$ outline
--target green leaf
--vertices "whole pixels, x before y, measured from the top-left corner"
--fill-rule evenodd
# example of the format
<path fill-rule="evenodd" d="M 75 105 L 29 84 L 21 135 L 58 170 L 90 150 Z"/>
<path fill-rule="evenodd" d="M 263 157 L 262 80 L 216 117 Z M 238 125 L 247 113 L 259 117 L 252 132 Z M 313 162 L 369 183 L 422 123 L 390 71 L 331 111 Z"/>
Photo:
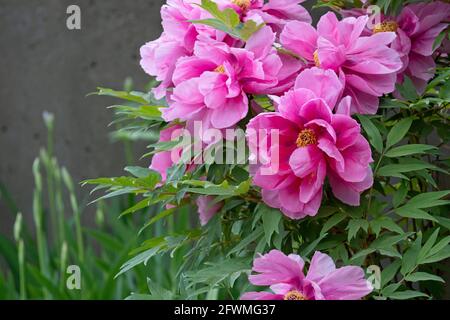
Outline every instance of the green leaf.
<path fill-rule="evenodd" d="M 450 101 L 450 81 L 447 81 L 441 88 L 439 94 L 440 98 L 441 98 L 447 101 L 447 102 Z"/>
<path fill-rule="evenodd" d="M 416 90 L 415 86 L 411 79 L 407 76 L 406 77 L 405 75 L 403 84 L 397 84 L 396 86 L 402 97 L 410 101 L 416 101 L 419 97 Z"/>
<path fill-rule="evenodd" d="M 406 118 L 401 120 L 395 125 L 393 127 L 390 131 L 387 137 L 386 148 L 389 149 L 389 148 L 402 140 L 410 129 L 412 123 L 412 119 L 410 118 Z"/>
<path fill-rule="evenodd" d="M 262 218 L 264 231 L 267 244 L 270 245 L 271 238 L 274 232 L 279 233 L 278 227 L 282 217 L 281 213 L 276 209 L 270 208 L 265 205 L 261 205 L 259 209 L 260 210 L 262 211 Z"/>
<path fill-rule="evenodd" d="M 236 30 L 238 35 L 241 40 L 248 41 L 251 37 L 252 35 L 258 31 L 263 27 L 264 27 L 264 24 L 260 24 L 258 25 L 255 21 L 251 20 L 249 20 L 244 23 L 237 26 Z"/>
<path fill-rule="evenodd" d="M 393 194 L 393 198 L 392 201 L 394 208 L 396 208 L 404 202 L 409 191 L 407 186 L 403 181 L 397 191 Z"/>
<path fill-rule="evenodd" d="M 256 32 L 262 28 L 264 24 L 259 25 L 254 21 L 250 19 L 243 23 L 240 22 L 240 18 L 236 11 L 230 8 L 227 8 L 223 10 L 220 10 L 215 2 L 208 0 L 202 0 L 201 4 L 200 6 L 211 14 L 214 18 L 199 20 L 191 20 L 190 22 L 198 24 L 204 24 L 226 33 L 236 38 L 246 41 Z"/>
<path fill-rule="evenodd" d="M 333 215 L 332 215 L 330 219 L 327 220 L 323 226 L 321 232 L 319 233 L 324 234 L 339 223 L 346 218 L 347 214 L 345 213 L 338 213 Z"/>
<path fill-rule="evenodd" d="M 421 249 L 419 253 L 418 258 L 419 263 L 428 255 L 430 251 L 433 247 L 436 241 L 439 234 L 440 228 L 437 228 L 430 236 L 427 240 L 426 242 Z"/>
<path fill-rule="evenodd" d="M 387 297 L 395 292 L 401 285 L 401 283 L 394 283 L 392 284 L 391 284 L 382 289 L 382 295 L 386 297 Z"/>
<path fill-rule="evenodd" d="M 147 264 L 148 260 L 157 254 L 160 250 L 163 243 L 163 240 L 161 239 L 160 243 L 154 247 L 143 252 L 131 259 L 121 266 L 120 270 L 115 277 L 116 278 L 128 271 L 139 265 L 143 263 Z"/>
<path fill-rule="evenodd" d="M 228 251 L 227 257 L 235 253 L 238 253 L 250 244 L 258 239 L 263 235 L 264 231 L 262 227 L 258 227 L 258 228 L 254 230 L 251 234 L 241 240 L 239 244 L 233 248 L 229 253 Z"/>
<path fill-rule="evenodd" d="M 234 258 L 232 259 L 228 259 L 221 261 L 210 263 L 208 267 L 199 270 L 195 270 L 186 272 L 185 276 L 189 282 L 189 287 L 199 284 L 206 284 L 209 288 L 213 287 L 234 275 L 237 273 L 245 273 L 250 271 L 250 262 L 249 258 Z"/>
<path fill-rule="evenodd" d="M 348 241 L 352 240 L 357 234 L 360 229 L 362 229 L 367 232 L 369 226 L 369 222 L 367 220 L 361 219 L 354 219 L 350 220 L 347 227 L 348 233 Z"/>
<path fill-rule="evenodd" d="M 400 235 L 395 235 L 393 236 L 389 234 L 382 235 L 371 243 L 370 248 L 379 249 L 389 248 L 390 247 L 409 237 L 415 233 L 410 232 L 409 233 L 405 233 Z"/>
<path fill-rule="evenodd" d="M 151 219 L 151 220 L 142 227 L 141 231 L 145 229 L 149 226 L 164 218 L 173 214 L 178 208 L 172 208 L 164 210 Z"/>
<path fill-rule="evenodd" d="M 97 92 L 96 92 L 92 94 L 103 96 L 108 96 L 117 98 L 146 105 L 150 102 L 141 96 L 136 94 L 137 93 L 122 91 L 118 91 L 106 88 L 103 88 L 99 87 Z"/>
<path fill-rule="evenodd" d="M 450 219 L 439 216 L 434 217 L 437 219 L 439 224 L 444 227 L 450 230 Z"/>
<path fill-rule="evenodd" d="M 381 275 L 381 286 L 383 287 L 393 279 L 400 268 L 401 264 L 401 262 L 400 260 L 396 260 L 388 266 L 382 270 Z"/>
<path fill-rule="evenodd" d="M 396 177 L 400 173 L 404 173 L 426 169 L 429 169 L 435 167 L 432 165 L 424 162 L 422 163 L 417 163 L 393 164 L 387 165 L 383 167 L 378 170 L 378 175 L 383 176 L 388 176 L 386 177 L 392 176 Z"/>
<path fill-rule="evenodd" d="M 152 169 L 136 166 L 129 166 L 124 168 L 124 170 L 129 173 L 138 178 L 145 178 L 149 176 L 155 172 L 156 171 L 150 170 Z"/>
<path fill-rule="evenodd" d="M 437 150 L 437 148 L 433 146 L 422 144 L 408 144 L 410 145 L 405 145 L 394 148 L 390 150 L 385 154 L 387 157 L 394 158 L 412 155 L 425 153 L 428 151 L 433 150 Z"/>
<path fill-rule="evenodd" d="M 435 254 L 429 256 L 422 261 L 422 264 L 426 264 L 433 263 L 441 261 L 450 257 L 450 246 L 446 246 L 444 249 Z"/>
<path fill-rule="evenodd" d="M 406 291 L 398 291 L 388 296 L 387 297 L 391 299 L 398 300 L 404 300 L 416 298 L 421 297 L 429 297 L 426 294 L 418 291 L 408 290 L 404 290 Z"/>
<path fill-rule="evenodd" d="M 172 300 L 174 296 L 172 292 L 164 288 L 154 281 L 149 278 L 147 278 L 147 284 L 152 297 L 158 300 Z"/>
<path fill-rule="evenodd" d="M 434 255 L 436 254 L 445 248 L 450 242 L 450 236 L 448 236 L 442 239 L 429 251 L 428 255 Z"/>
<path fill-rule="evenodd" d="M 421 247 L 422 237 L 420 233 L 419 233 L 417 237 L 417 238 L 412 245 L 406 252 L 403 256 L 402 259 L 402 266 L 400 272 L 404 275 L 406 275 L 412 271 L 417 266 L 419 251 L 420 253 Z"/>
<path fill-rule="evenodd" d="M 418 272 L 411 274 L 406 277 L 405 276 L 405 280 L 410 282 L 429 281 L 436 281 L 440 282 L 445 283 L 445 282 L 441 277 L 431 274 L 423 272 Z"/>
<path fill-rule="evenodd" d="M 140 118 L 146 120 L 151 120 L 162 121 L 160 108 L 162 108 L 165 106 L 158 106 L 142 105 L 137 107 L 120 105 L 114 105 L 109 108 L 115 109 L 115 114 L 121 116 L 125 116 L 130 119 L 135 119 Z"/>
<path fill-rule="evenodd" d="M 426 212 L 424 210 L 410 207 L 403 207 L 395 209 L 395 212 L 400 216 L 407 218 L 418 219 L 429 220 L 437 222 L 437 220 L 432 216 Z"/>
<path fill-rule="evenodd" d="M 365 257 L 370 254 L 376 251 L 376 249 L 368 248 L 369 249 L 365 249 L 358 252 L 354 255 L 352 256 L 351 260 L 356 260 Z"/>
<path fill-rule="evenodd" d="M 367 116 L 360 115 L 356 115 L 360 121 L 362 125 L 364 130 L 367 134 L 370 142 L 377 152 L 381 154 L 383 150 L 383 144 L 381 135 L 379 130 Z"/>
<path fill-rule="evenodd" d="M 321 234 L 318 238 L 309 244 L 306 248 L 302 250 L 301 255 L 302 256 L 304 257 L 309 255 L 317 246 L 328 234 L 326 232 L 325 234 Z"/>
<path fill-rule="evenodd" d="M 381 217 L 383 218 L 378 218 L 371 221 L 370 225 L 372 229 L 378 237 L 381 231 L 381 229 L 386 229 L 390 231 L 402 234 L 404 233 L 403 229 L 399 226 L 391 219 L 387 217 Z"/>
<path fill-rule="evenodd" d="M 248 180 L 243 182 L 236 186 L 235 185 L 231 185 L 226 181 L 219 185 L 215 185 L 208 182 L 201 188 L 186 188 L 187 192 L 198 194 L 207 195 L 212 195 L 229 197 L 242 195 L 247 193 L 250 188 L 250 180 Z"/>
<path fill-rule="evenodd" d="M 437 206 L 445 205 L 449 203 L 448 201 L 442 201 L 439 199 L 446 197 L 450 194 L 450 190 L 445 190 L 447 191 L 438 191 L 434 192 L 422 193 L 414 197 L 410 200 L 408 202 L 405 206 L 406 207 L 412 207 L 421 209 L 425 208 L 429 208 Z"/>

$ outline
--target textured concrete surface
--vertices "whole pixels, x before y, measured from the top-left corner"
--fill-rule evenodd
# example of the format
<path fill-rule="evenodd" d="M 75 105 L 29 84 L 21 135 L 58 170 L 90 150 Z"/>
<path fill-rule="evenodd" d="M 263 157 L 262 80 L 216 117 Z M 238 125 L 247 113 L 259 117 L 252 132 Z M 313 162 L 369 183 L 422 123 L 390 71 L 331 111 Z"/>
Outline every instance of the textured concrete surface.
<path fill-rule="evenodd" d="M 44 109 L 56 115 L 56 141 L 55 151 L 61 163 L 65 165 L 73 175 L 75 181 L 95 177 L 121 174 L 124 163 L 122 146 L 109 143 L 107 126 L 111 119 L 111 112 L 104 108 L 112 101 L 99 97 L 86 97 L 87 93 L 94 91 L 97 86 L 121 88 L 125 77 L 132 76 L 136 84 L 145 84 L 148 78 L 139 68 L 139 49 L 140 45 L 158 36 L 161 31 L 159 9 L 163 1 L 159 0 L 0 0 L 0 181 L 8 187 L 19 207 L 27 217 L 31 217 L 31 210 L 33 182 L 31 167 L 33 161 L 46 139 L 42 116 Z M 72 4 L 80 5 L 82 15 L 82 30 L 70 31 L 66 28 L 66 8 Z M 0 232 L 11 230 L 12 218 L 0 199 Z"/>

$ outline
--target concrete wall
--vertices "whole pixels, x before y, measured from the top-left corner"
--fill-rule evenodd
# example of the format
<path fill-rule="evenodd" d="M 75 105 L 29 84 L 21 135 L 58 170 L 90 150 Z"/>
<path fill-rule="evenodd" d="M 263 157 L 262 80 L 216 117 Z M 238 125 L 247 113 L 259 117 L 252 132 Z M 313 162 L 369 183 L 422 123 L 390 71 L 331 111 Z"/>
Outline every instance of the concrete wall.
<path fill-rule="evenodd" d="M 137 84 L 144 84 L 148 79 L 139 66 L 139 46 L 157 37 L 161 31 L 159 10 L 163 0 L 0 0 L 0 181 L 8 187 L 19 207 L 27 217 L 31 217 L 31 210 L 33 183 L 31 164 L 46 140 L 45 128 L 41 116 L 45 109 L 56 115 L 56 142 L 55 151 L 61 163 L 65 165 L 73 175 L 75 181 L 94 177 L 120 175 L 124 164 L 122 145 L 110 145 L 107 126 L 111 119 L 111 111 L 104 109 L 112 100 L 98 97 L 86 98 L 86 94 L 95 90 L 97 86 L 121 88 L 125 77 L 132 76 Z M 82 14 L 82 29 L 78 31 L 69 31 L 66 26 L 66 9 L 71 4 L 80 5 Z M 13 219 L 0 198 L 0 232 L 11 231 Z"/>

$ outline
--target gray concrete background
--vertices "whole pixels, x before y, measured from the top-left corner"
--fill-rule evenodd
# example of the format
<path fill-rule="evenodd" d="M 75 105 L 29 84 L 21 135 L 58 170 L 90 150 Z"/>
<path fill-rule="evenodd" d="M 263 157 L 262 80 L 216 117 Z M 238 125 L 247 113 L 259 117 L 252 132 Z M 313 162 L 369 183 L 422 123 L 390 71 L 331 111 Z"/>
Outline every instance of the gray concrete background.
<path fill-rule="evenodd" d="M 60 162 L 68 168 L 76 182 L 92 177 L 120 175 L 125 162 L 121 144 L 110 144 L 107 125 L 111 120 L 112 113 L 104 108 L 112 101 L 101 97 L 86 97 L 87 93 L 94 91 L 97 86 L 102 86 L 121 89 L 125 77 L 132 76 L 138 86 L 146 83 L 148 78 L 139 67 L 139 47 L 146 42 L 157 37 L 161 31 L 159 10 L 163 0 L 0 0 L 0 181 L 6 185 L 20 208 L 26 216 L 31 217 L 32 190 L 34 185 L 31 167 L 40 147 L 46 143 L 46 135 L 42 117 L 44 109 L 56 115 L 56 141 L 55 152 Z M 80 5 L 82 13 L 82 30 L 70 32 L 66 27 L 66 9 L 71 4 Z M 0 199 L 0 232 L 11 232 L 13 219 Z"/>

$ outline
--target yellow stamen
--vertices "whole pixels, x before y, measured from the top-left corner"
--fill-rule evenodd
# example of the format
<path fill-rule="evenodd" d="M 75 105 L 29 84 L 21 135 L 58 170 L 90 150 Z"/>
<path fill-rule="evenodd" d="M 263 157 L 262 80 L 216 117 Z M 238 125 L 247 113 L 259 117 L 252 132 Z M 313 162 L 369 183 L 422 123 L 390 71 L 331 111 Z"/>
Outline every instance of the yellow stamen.
<path fill-rule="evenodd" d="M 378 24 L 374 26 L 373 31 L 374 34 L 382 32 L 396 32 L 398 28 L 398 24 L 394 21 L 385 21 L 383 22 Z"/>
<path fill-rule="evenodd" d="M 296 142 L 297 147 L 304 147 L 315 144 L 317 143 L 317 139 L 315 134 L 313 130 L 309 129 L 303 129 L 299 134 L 297 139 Z"/>
<path fill-rule="evenodd" d="M 225 73 L 225 69 L 223 65 L 221 65 L 217 66 L 214 70 L 214 72 L 217 72 L 222 74 Z"/>
<path fill-rule="evenodd" d="M 242 9 L 244 11 L 245 11 L 250 8 L 251 4 L 251 0 L 232 0 L 232 3 L 236 5 Z"/>
<path fill-rule="evenodd" d="M 318 54 L 318 51 L 316 50 L 313 55 L 314 59 L 314 60 L 316 67 L 320 67 L 320 62 Z"/>
<path fill-rule="evenodd" d="M 296 290 L 293 290 L 289 292 L 284 296 L 284 300 L 308 300 L 302 293 Z"/>

